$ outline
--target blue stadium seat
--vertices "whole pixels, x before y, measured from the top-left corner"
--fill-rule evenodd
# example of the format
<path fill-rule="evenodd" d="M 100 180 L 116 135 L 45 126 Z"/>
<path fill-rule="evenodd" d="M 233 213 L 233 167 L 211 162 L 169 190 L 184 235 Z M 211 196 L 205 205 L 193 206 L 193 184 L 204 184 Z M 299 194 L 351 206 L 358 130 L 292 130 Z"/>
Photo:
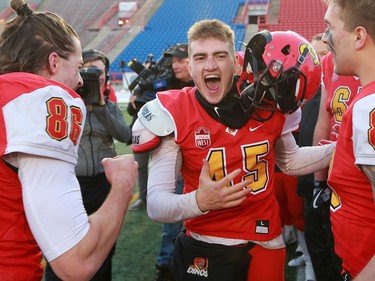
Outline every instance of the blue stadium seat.
<path fill-rule="evenodd" d="M 245 35 L 245 27 L 241 24 L 234 24 L 233 21 L 237 13 L 239 6 L 245 4 L 245 0 L 191 0 L 187 1 L 165 0 L 153 16 L 145 27 L 143 31 L 138 34 L 132 41 L 112 63 L 110 67 L 110 72 L 121 72 L 120 61 L 124 60 L 127 64 L 131 59 L 136 58 L 142 62 L 146 59 L 148 54 L 153 54 L 155 61 L 161 56 L 164 50 L 175 43 L 187 41 L 187 31 L 192 24 L 200 20 L 208 18 L 213 19 L 218 19 L 230 25 L 235 32 L 235 36 L 236 50 L 239 50 Z M 124 71 L 132 71 L 128 67 Z M 256 0 L 259 1 L 269 1 L 267 0 Z"/>

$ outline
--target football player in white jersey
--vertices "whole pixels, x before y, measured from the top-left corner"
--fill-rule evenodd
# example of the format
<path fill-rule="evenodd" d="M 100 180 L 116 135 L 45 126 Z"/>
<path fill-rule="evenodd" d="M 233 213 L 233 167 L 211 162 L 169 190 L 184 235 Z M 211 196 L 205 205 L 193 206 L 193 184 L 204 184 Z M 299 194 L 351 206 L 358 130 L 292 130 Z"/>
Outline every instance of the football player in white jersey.
<path fill-rule="evenodd" d="M 77 34 L 70 25 L 59 16 L 50 12 L 33 12 L 23 0 L 12 0 L 10 6 L 18 15 L 5 24 L 0 40 L 0 190 L 0 272 L 1 280 L 41 280 L 43 276 L 41 261 L 42 253 L 62 280 L 87 280 L 91 278 L 107 256 L 119 234 L 128 205 L 132 197 L 132 192 L 137 174 L 137 164 L 131 155 L 102 160 L 106 175 L 112 187 L 107 199 L 98 211 L 88 217 L 84 208 L 78 182 L 74 171 L 77 160 L 77 150 L 84 124 L 85 108 L 82 98 L 73 90 L 83 83 L 79 71 L 83 64 L 80 42 Z"/>

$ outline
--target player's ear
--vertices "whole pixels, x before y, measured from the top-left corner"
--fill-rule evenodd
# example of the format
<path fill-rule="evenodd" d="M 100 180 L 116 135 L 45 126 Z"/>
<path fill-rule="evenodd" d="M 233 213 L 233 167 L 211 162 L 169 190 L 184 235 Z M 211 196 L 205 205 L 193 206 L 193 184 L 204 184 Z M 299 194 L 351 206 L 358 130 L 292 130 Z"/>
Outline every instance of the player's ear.
<path fill-rule="evenodd" d="M 358 49 L 362 49 L 365 45 L 367 39 L 368 41 L 369 35 L 366 29 L 360 26 L 356 28 L 354 32 L 355 32 L 355 48 Z"/>
<path fill-rule="evenodd" d="M 48 70 L 52 75 L 56 73 L 57 71 L 58 66 L 60 58 L 60 57 L 56 52 L 52 52 L 48 57 L 48 65 L 47 63 Z"/>

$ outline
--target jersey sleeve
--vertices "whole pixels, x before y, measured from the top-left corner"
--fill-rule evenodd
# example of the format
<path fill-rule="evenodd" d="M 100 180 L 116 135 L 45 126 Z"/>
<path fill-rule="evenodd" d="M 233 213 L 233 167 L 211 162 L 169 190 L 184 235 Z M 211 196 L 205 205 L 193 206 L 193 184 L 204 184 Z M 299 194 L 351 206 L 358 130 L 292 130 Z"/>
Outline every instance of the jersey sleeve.
<path fill-rule="evenodd" d="M 354 104 L 353 111 L 352 119 L 353 127 L 353 146 L 355 158 L 355 165 L 375 165 L 375 135 L 374 131 L 375 125 L 375 113 L 373 107 L 375 103 L 375 95 L 369 95 L 359 100 Z"/>
<path fill-rule="evenodd" d="M 47 83 L 46 81 L 37 83 L 39 78 L 35 75 L 31 78 L 25 74 L 25 81 L 10 83 L 5 83 L 0 79 L 0 90 L 5 95 L 1 97 L 0 128 L 0 155 L 8 154 L 14 152 L 20 152 L 60 159 L 72 163 L 76 165 L 78 144 L 81 136 L 85 120 L 85 108 L 82 99 L 73 91 L 59 84 Z M 8 91 L 11 91 L 12 95 L 7 95 Z"/>

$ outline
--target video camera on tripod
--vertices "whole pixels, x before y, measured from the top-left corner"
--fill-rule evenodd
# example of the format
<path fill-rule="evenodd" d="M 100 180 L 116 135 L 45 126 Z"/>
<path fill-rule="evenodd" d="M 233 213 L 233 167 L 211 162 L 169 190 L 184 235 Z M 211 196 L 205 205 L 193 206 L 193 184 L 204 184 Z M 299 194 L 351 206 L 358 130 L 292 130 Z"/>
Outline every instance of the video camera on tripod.
<path fill-rule="evenodd" d="M 162 55 L 157 61 L 153 61 L 153 54 L 149 54 L 145 62 L 142 63 L 134 57 L 128 64 L 128 65 L 132 70 L 138 74 L 137 78 L 129 85 L 129 90 L 133 91 L 136 86 L 140 87 L 141 93 L 147 90 L 155 92 L 168 89 L 173 83 L 175 79 L 174 73 L 172 69 L 172 58 L 167 56 Z"/>

